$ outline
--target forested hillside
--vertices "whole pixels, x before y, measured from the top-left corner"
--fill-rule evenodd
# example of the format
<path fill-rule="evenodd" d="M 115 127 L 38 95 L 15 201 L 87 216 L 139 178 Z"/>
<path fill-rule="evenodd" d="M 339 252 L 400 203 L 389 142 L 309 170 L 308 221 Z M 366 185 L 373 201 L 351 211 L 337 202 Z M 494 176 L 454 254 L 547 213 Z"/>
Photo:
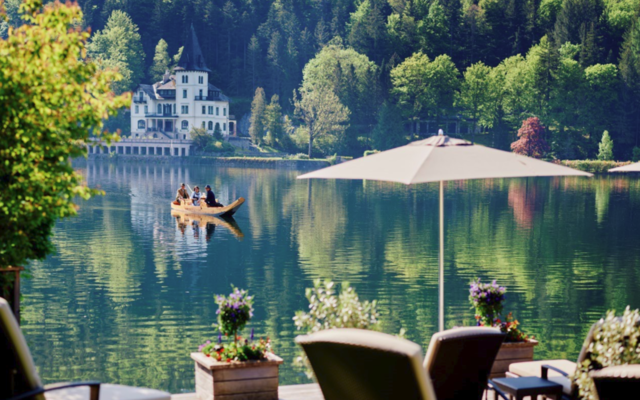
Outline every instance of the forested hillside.
<path fill-rule="evenodd" d="M 640 0 L 78 0 L 84 12 L 83 24 L 94 32 L 93 57 L 126 70 L 125 81 L 118 90 L 129 90 L 141 81 L 149 81 L 173 62 L 188 26 L 193 23 L 212 75 L 211 80 L 233 98 L 232 112 L 237 115 L 248 111 L 256 89 L 262 87 L 266 103 L 274 95 L 287 117 L 280 133 L 268 139 L 274 146 L 301 148 L 313 128 L 306 117 L 320 104 L 333 101 L 338 107 L 318 134 L 315 151 L 327 153 L 360 154 L 367 149 L 383 149 L 412 140 L 406 127 L 419 120 L 439 121 L 457 116 L 478 129 L 475 139 L 500 148 L 508 148 L 523 120 L 533 116 L 539 117 L 545 127 L 551 156 L 568 159 L 595 157 L 604 131 L 608 130 L 614 144 L 614 156 L 618 159 L 631 159 L 640 139 Z M 16 23 L 11 10 L 20 0 L 7 0 L 9 23 Z M 263 131 L 257 133 L 256 141 L 263 141 Z"/>

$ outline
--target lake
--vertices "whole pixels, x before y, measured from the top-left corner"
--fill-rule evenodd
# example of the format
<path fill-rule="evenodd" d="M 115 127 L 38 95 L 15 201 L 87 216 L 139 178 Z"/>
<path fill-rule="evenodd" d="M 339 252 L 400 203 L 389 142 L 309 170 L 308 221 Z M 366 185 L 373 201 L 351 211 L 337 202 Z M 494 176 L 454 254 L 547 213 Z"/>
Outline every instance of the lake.
<path fill-rule="evenodd" d="M 307 310 L 305 291 L 318 278 L 350 283 L 363 301 L 377 299 L 382 331 L 394 334 L 405 328 L 408 338 L 426 347 L 438 324 L 438 184 L 412 186 L 368 181 L 297 181 L 298 172 L 268 169 L 214 169 L 202 166 L 156 164 L 150 159 L 148 163 L 90 161 L 77 164 L 90 186 L 102 188 L 107 194 L 79 203 L 79 216 L 58 222 L 53 233 L 57 253 L 30 266 L 32 276 L 23 285 L 23 330 L 44 382 L 97 379 L 106 382 L 152 387 L 176 393 L 194 390 L 194 366 L 188 355 L 204 341 L 218 337 L 213 327 L 217 308 L 213 294 L 229 294 L 232 284 L 255 294 L 255 315 L 250 324 L 257 336 L 270 336 L 276 353 L 284 358 L 280 384 L 309 383 L 304 371 L 292 365 L 299 352 L 293 341 L 297 334 L 292 318 L 297 310 Z M 447 182 L 445 202 L 445 303 L 447 327 L 475 324 L 468 300 L 468 283 L 475 278 L 494 279 L 508 288 L 505 311 L 512 311 L 525 331 L 540 340 L 535 358 L 576 358 L 589 327 L 609 309 L 640 308 L 640 180 L 637 175 L 588 178 L 540 178 Z M 189 224 L 172 216 L 169 205 L 181 181 L 193 186 L 211 184 L 219 200 L 226 204 L 241 196 L 248 200 L 235 216 L 235 224 Z"/>

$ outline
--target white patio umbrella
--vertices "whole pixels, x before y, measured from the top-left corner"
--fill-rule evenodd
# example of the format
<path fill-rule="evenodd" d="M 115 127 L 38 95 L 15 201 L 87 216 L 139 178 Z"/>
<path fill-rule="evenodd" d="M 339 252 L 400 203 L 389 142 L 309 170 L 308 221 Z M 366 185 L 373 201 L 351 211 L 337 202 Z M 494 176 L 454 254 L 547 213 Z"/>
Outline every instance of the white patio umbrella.
<path fill-rule="evenodd" d="M 640 162 L 624 166 L 611 169 L 607 172 L 640 172 Z"/>
<path fill-rule="evenodd" d="M 322 178 L 327 179 L 359 179 L 397 182 L 409 185 L 419 183 L 440 182 L 440 193 L 439 202 L 440 206 L 439 271 L 439 331 L 444 329 L 444 181 L 476 179 L 545 176 L 593 176 L 591 174 L 555 164 L 471 143 L 467 141 L 442 136 L 433 137 L 379 153 L 329 167 L 299 176 L 298 179 Z"/>

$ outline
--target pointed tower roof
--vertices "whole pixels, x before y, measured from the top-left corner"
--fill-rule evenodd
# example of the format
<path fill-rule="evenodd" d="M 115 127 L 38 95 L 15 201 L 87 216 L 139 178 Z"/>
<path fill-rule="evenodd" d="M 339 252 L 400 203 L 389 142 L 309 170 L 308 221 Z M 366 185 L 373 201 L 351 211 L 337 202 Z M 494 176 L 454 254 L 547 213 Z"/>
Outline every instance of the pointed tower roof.
<path fill-rule="evenodd" d="M 199 71 L 212 72 L 207 67 L 192 23 L 187 33 L 184 44 L 184 48 L 180 59 L 176 68 L 174 69 L 178 70 Z"/>

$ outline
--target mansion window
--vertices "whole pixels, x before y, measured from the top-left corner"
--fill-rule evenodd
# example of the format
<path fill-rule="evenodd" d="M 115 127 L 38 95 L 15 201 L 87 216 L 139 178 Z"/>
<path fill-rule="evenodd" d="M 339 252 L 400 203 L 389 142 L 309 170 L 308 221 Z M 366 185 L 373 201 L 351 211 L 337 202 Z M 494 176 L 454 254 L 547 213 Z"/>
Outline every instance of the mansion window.
<path fill-rule="evenodd" d="M 173 104 L 173 113 L 174 115 L 177 114 L 176 109 L 176 104 Z"/>
<path fill-rule="evenodd" d="M 187 96 L 187 90 L 183 90 L 183 98 L 185 98 L 186 100 Z"/>
<path fill-rule="evenodd" d="M 144 108 L 145 114 L 148 114 L 148 107 L 149 106 L 145 105 L 145 110 Z"/>
<path fill-rule="evenodd" d="M 162 114 L 162 107 L 159 103 L 157 106 L 157 114 Z"/>
<path fill-rule="evenodd" d="M 220 124 L 218 123 L 215 124 L 215 129 L 216 131 L 220 131 Z"/>
<path fill-rule="evenodd" d="M 202 106 L 202 114 L 205 115 L 206 113 L 206 106 Z"/>
<path fill-rule="evenodd" d="M 182 121 L 182 128 L 183 130 L 187 130 L 188 128 L 188 121 Z"/>
<path fill-rule="evenodd" d="M 183 114 L 187 114 L 189 113 L 188 106 L 189 105 L 182 105 L 181 108 L 181 113 Z"/>
<path fill-rule="evenodd" d="M 205 121 L 203 121 L 201 127 L 203 129 L 205 129 Z"/>
<path fill-rule="evenodd" d="M 183 75 L 182 78 L 182 82 L 183 84 L 188 83 L 188 77 L 187 75 Z"/>
<path fill-rule="evenodd" d="M 199 84 L 203 84 L 204 83 L 204 79 L 203 76 L 199 76 L 198 78 L 198 82 Z M 202 91 L 201 92 L 202 94 Z"/>
<path fill-rule="evenodd" d="M 143 120 L 139 120 L 138 123 L 138 129 L 145 129 L 145 121 Z"/>
<path fill-rule="evenodd" d="M 226 123 L 223 123 L 223 131 L 226 131 Z"/>
<path fill-rule="evenodd" d="M 213 123 L 214 122 L 210 121 L 208 123 L 208 130 L 213 130 Z"/>
<path fill-rule="evenodd" d="M 209 115 L 213 115 L 213 106 L 208 106 L 208 113 Z"/>
<path fill-rule="evenodd" d="M 216 116 L 220 115 L 219 114 L 219 107 L 216 107 Z"/>
<path fill-rule="evenodd" d="M 203 97 L 203 90 L 201 89 L 200 88 L 199 93 L 200 99 L 204 98 Z"/>
<path fill-rule="evenodd" d="M 223 116 L 224 116 L 228 115 L 226 113 L 226 108 L 223 108 Z"/>
<path fill-rule="evenodd" d="M 139 112 L 139 107 L 137 104 L 135 107 L 135 112 L 133 113 L 138 114 Z"/>

